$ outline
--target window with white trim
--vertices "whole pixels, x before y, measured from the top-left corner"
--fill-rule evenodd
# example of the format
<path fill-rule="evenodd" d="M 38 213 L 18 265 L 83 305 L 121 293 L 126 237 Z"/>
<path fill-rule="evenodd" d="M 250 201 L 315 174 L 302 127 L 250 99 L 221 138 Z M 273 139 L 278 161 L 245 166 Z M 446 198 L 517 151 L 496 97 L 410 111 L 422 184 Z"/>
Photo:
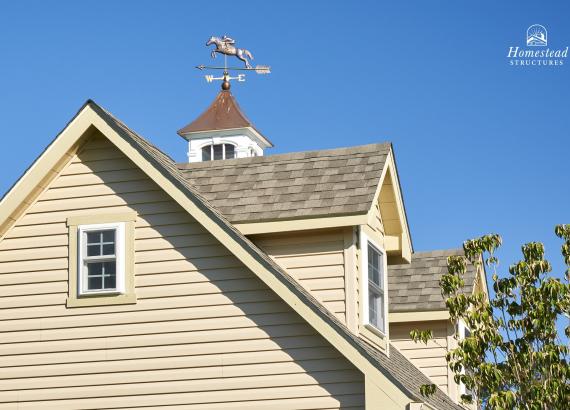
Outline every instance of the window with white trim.
<path fill-rule="evenodd" d="M 125 223 L 107 224 L 79 225 L 78 230 L 78 280 L 79 294 L 84 295 L 92 294 L 123 293 L 125 286 Z"/>
<path fill-rule="evenodd" d="M 371 241 L 366 235 L 362 234 L 361 239 L 362 267 L 362 282 L 363 324 L 385 334 L 386 330 L 386 294 L 385 290 L 386 274 L 386 257 L 385 253 L 381 247 Z"/>
<path fill-rule="evenodd" d="M 227 159 L 231 159 L 235 158 L 235 146 L 232 144 L 225 143 L 223 144 L 213 144 L 202 147 L 202 161 L 218 160 Z"/>
<path fill-rule="evenodd" d="M 470 330 L 462 320 L 461 319 L 458 323 L 458 328 L 457 330 L 459 338 L 460 341 L 464 340 L 472 335 Z M 460 395 L 474 395 L 473 391 L 467 388 L 463 382 L 461 382 L 459 386 L 459 391 Z M 465 370 L 463 367 L 460 373 L 465 374 Z"/>

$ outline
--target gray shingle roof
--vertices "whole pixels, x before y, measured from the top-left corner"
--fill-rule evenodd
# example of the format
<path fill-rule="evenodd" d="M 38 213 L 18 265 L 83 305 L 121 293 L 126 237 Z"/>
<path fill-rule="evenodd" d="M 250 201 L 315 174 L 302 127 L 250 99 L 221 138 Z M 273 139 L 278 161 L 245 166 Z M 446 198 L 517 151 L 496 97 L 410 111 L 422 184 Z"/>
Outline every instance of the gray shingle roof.
<path fill-rule="evenodd" d="M 381 143 L 347 148 L 256 157 L 178 165 L 189 182 L 214 206 L 232 222 L 254 222 L 305 217 L 335 216 L 367 213 L 372 205 L 372 201 L 391 147 L 391 143 Z"/>
<path fill-rule="evenodd" d="M 438 409 L 455 409 L 459 410 L 463 408 L 452 401 L 443 391 L 436 389 L 436 393 L 428 398 L 421 397 L 420 388 L 421 384 L 431 384 L 430 380 L 395 348 L 391 346 L 389 357 L 375 349 L 353 333 L 333 314 L 320 303 L 316 299 L 282 268 L 241 233 L 189 183 L 171 158 L 130 129 L 124 124 L 94 102 L 90 100 L 85 104 L 90 106 L 115 132 L 141 154 L 160 172 L 179 189 L 199 208 L 222 228 L 245 250 L 327 323 L 342 337 L 356 349 L 373 365 L 389 379 L 413 401 L 425 402 Z"/>
<path fill-rule="evenodd" d="M 439 281 L 442 275 L 447 272 L 447 257 L 453 255 L 464 255 L 463 250 L 458 249 L 414 253 L 410 264 L 390 265 L 388 271 L 389 306 L 391 312 L 421 311 L 432 310 L 446 310 L 445 303 L 442 296 Z M 464 279 L 465 283 L 465 292 L 471 293 L 476 275 L 476 267 L 469 263 Z"/>

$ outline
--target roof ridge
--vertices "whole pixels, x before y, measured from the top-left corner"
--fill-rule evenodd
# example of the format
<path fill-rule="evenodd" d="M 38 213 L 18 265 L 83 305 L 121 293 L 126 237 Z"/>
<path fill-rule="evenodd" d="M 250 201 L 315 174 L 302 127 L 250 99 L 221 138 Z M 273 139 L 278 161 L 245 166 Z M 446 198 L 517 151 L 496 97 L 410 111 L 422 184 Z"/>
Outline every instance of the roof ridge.
<path fill-rule="evenodd" d="M 175 163 L 174 159 L 155 145 L 148 140 L 142 137 L 129 127 L 125 123 L 119 119 L 106 109 L 91 99 L 87 99 L 86 105 L 92 105 L 100 109 L 110 116 L 114 121 L 128 132 L 134 137 L 139 138 L 143 143 L 159 153 L 160 154 L 167 158 L 174 163 Z"/>
<path fill-rule="evenodd" d="M 325 158 L 334 158 L 347 157 L 354 158 L 355 155 L 362 156 L 370 156 L 379 154 L 378 152 L 368 151 L 358 151 L 366 148 L 379 147 L 387 148 L 391 147 L 391 142 L 382 142 L 380 143 L 368 144 L 364 145 L 321 150 L 302 151 L 263 156 L 229 159 L 221 161 L 210 161 L 191 163 L 177 163 L 177 166 L 182 169 L 201 168 L 222 168 L 245 164 L 252 166 L 260 166 L 266 163 L 270 163 L 274 164 L 282 162 L 303 161 L 307 162 L 321 160 Z M 384 155 L 388 155 L 387 151 Z"/>
<path fill-rule="evenodd" d="M 267 160 L 255 162 L 256 161 L 246 161 L 251 158 L 242 158 L 212 161 L 208 161 L 193 163 L 176 163 L 177 167 L 182 170 L 205 169 L 210 168 L 221 169 L 225 169 L 248 166 L 249 168 L 273 165 L 307 163 L 316 163 L 323 160 L 341 160 L 355 158 L 363 158 L 370 157 L 373 155 L 348 155 L 336 156 L 329 156 L 305 158 L 281 159 L 274 161 Z M 382 154 L 383 156 L 388 154 Z"/>
<path fill-rule="evenodd" d="M 314 150 L 302 151 L 294 151 L 289 153 L 285 153 L 272 155 L 268 155 L 267 157 L 273 157 L 281 155 L 310 154 L 332 153 L 337 151 L 358 149 L 369 148 L 377 146 L 384 146 L 391 145 L 391 142 L 387 141 L 380 142 L 372 143 L 368 144 L 364 144 L 353 146 L 347 146 L 332 148 L 323 149 L 319 150 L 318 149 Z"/>

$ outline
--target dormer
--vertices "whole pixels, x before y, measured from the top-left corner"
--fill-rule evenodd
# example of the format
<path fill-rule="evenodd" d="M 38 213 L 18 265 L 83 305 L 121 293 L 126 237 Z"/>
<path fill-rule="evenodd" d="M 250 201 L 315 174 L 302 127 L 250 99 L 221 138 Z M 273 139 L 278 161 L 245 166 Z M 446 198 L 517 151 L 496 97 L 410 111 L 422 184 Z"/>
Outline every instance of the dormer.
<path fill-rule="evenodd" d="M 236 100 L 229 90 L 221 90 L 211 105 L 195 120 L 178 131 L 179 135 L 187 140 L 189 144 L 188 155 L 188 162 L 192 163 L 205 161 L 262 156 L 266 148 L 274 147 L 272 143 L 259 132 L 241 110 Z"/>

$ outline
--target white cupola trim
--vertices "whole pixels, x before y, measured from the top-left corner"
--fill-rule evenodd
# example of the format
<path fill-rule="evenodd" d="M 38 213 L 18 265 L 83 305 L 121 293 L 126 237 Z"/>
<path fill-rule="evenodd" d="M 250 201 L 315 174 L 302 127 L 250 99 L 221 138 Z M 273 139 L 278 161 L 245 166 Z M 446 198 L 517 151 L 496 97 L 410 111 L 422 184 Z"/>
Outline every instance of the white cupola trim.
<path fill-rule="evenodd" d="M 262 156 L 265 149 L 274 145 L 257 130 L 241 110 L 234 97 L 228 90 L 220 92 L 209 108 L 194 121 L 177 132 L 188 141 L 188 161 L 192 163 L 207 160 L 216 160 L 257 156 Z"/>
<path fill-rule="evenodd" d="M 203 149 L 208 147 L 227 144 L 233 145 L 235 154 L 232 158 L 242 158 L 256 156 L 263 156 L 265 146 L 261 145 L 260 141 L 256 141 L 248 130 L 239 130 L 226 130 L 217 132 L 213 131 L 201 136 L 192 136 L 188 142 L 188 162 L 192 163 L 203 161 Z M 232 159 L 225 157 L 221 159 Z"/>

